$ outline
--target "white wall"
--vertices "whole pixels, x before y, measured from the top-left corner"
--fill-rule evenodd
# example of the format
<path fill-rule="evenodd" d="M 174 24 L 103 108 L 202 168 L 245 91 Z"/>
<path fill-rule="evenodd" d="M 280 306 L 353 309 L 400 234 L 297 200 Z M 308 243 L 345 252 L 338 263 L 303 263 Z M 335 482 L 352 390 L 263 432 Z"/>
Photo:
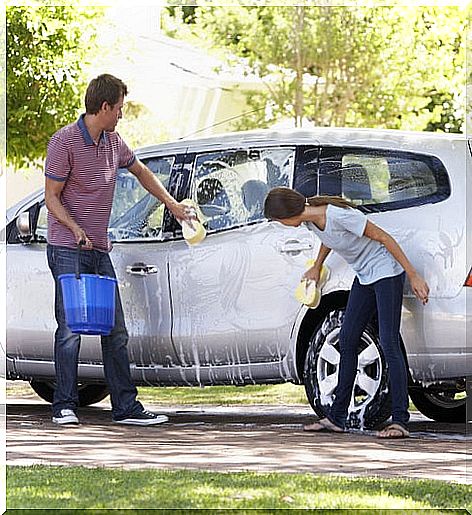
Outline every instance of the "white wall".
<path fill-rule="evenodd" d="M 8 208 L 28 195 L 43 186 L 44 182 L 44 177 L 42 171 L 40 170 L 33 172 L 29 171 L 27 172 L 15 171 L 11 168 L 7 168 L 6 173 L 6 207 Z"/>

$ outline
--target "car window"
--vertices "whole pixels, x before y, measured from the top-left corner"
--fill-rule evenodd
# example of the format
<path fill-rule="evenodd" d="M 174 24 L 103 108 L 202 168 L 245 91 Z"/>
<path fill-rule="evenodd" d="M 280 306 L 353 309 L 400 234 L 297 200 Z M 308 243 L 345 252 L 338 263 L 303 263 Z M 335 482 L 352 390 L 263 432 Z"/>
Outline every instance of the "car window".
<path fill-rule="evenodd" d="M 299 146 L 297 151 L 295 175 L 293 185 L 294 189 L 300 192 L 303 196 L 308 197 L 316 195 L 318 191 L 318 176 L 319 154 L 320 150 L 318 146 Z"/>
<path fill-rule="evenodd" d="M 370 211 L 394 209 L 443 200 L 450 194 L 449 180 L 443 164 L 435 157 L 408 152 L 388 151 L 368 149 L 362 150 L 340 149 L 323 149 L 318 170 L 319 195 L 339 195 L 360 206 L 365 206 Z"/>
<path fill-rule="evenodd" d="M 221 151 L 197 155 L 194 164 L 192 191 L 191 196 L 198 204 L 205 218 L 205 223 L 208 230 L 219 230 L 264 219 L 263 206 L 266 194 L 272 188 L 278 186 L 289 186 L 293 170 L 295 153 L 294 148 L 267 148 Z"/>
<path fill-rule="evenodd" d="M 164 204 L 144 189 L 134 175 L 126 169 L 122 168 L 118 170 L 114 198 L 109 226 L 109 235 L 112 241 L 149 238 L 154 239 L 160 235 L 163 221 Z M 161 182 L 167 187 L 175 157 L 160 157 L 142 160 Z"/>

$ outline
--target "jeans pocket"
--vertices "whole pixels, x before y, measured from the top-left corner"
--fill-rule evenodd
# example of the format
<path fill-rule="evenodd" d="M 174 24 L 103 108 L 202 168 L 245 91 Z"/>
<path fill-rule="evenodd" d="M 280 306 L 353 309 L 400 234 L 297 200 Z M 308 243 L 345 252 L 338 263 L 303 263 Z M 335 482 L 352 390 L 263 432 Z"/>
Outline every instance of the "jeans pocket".
<path fill-rule="evenodd" d="M 61 248 L 53 247 L 51 252 L 52 256 L 51 260 L 52 264 L 51 269 L 56 276 L 58 276 L 62 274 L 75 273 L 76 269 L 77 259 L 77 251 L 70 249 L 72 250 Z"/>

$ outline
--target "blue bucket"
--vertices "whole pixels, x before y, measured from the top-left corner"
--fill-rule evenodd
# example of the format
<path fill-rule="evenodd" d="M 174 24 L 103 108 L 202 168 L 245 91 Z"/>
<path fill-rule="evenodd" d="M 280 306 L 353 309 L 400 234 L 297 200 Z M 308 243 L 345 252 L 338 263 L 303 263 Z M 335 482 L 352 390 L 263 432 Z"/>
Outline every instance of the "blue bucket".
<path fill-rule="evenodd" d="M 61 274 L 59 278 L 61 285 L 66 322 L 70 329 L 74 333 L 93 335 L 109 335 L 115 324 L 115 292 L 117 280 L 111 277 L 89 274 L 72 274 Z"/>

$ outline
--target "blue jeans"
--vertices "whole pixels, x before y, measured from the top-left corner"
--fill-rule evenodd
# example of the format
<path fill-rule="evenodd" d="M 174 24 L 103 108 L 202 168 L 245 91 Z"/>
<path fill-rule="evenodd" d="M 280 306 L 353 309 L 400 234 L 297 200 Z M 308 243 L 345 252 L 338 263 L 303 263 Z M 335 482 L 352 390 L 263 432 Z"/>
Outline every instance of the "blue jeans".
<path fill-rule="evenodd" d="M 56 386 L 52 408 L 54 416 L 59 416 L 61 409 L 71 409 L 76 412 L 78 405 L 78 387 L 77 383 L 78 361 L 80 345 L 80 335 L 72 333 L 66 324 L 61 285 L 58 276 L 62 274 L 75 272 L 77 254 L 76 250 L 64 247 L 48 245 L 47 250 L 48 263 L 55 281 L 55 316 L 57 323 L 55 338 L 54 354 L 56 375 Z M 126 329 L 119 291 L 117 286 L 116 291 L 115 325 L 110 335 L 101 337 L 102 352 L 105 378 L 110 392 L 113 418 L 123 418 L 141 411 L 144 407 L 136 400 L 137 390 L 131 378 L 127 348 L 128 334 Z M 94 250 L 82 250 L 80 254 L 80 272 L 116 277 L 114 269 L 108 253 L 101 252 Z"/>
<path fill-rule="evenodd" d="M 361 285 L 356 276 L 350 293 L 343 323 L 339 334 L 340 356 L 338 383 L 335 393 L 335 399 L 331 407 L 328 418 L 339 427 L 345 428 L 346 419 L 357 369 L 357 351 L 361 336 L 366 326 L 374 314 L 378 312 L 378 321 L 380 342 L 389 368 L 391 399 L 392 397 L 392 422 L 406 426 L 409 420 L 408 405 L 408 380 L 407 369 L 400 343 L 400 324 L 405 272 L 396 276 L 384 278 L 368 285 Z"/>

